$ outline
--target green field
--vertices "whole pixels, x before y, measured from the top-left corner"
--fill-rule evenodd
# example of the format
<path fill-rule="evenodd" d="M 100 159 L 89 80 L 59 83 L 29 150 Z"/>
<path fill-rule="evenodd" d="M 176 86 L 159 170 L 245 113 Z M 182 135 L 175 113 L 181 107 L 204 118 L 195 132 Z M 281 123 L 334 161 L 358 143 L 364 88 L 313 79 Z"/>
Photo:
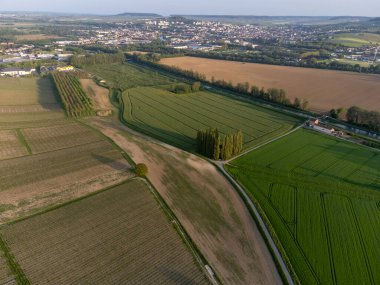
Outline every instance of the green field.
<path fill-rule="evenodd" d="M 344 46 L 351 47 L 360 47 L 366 45 L 379 45 L 380 43 L 380 35 L 378 34 L 366 33 L 343 33 L 341 34 L 337 34 L 331 39 L 328 41 L 336 44 L 340 44 Z"/>
<path fill-rule="evenodd" d="M 99 77 L 106 81 L 106 83 L 109 87 L 123 90 L 140 86 L 152 86 L 173 83 L 175 80 L 153 71 L 145 67 L 139 66 L 129 63 L 123 64 L 107 64 L 87 66 L 83 68 L 86 70 L 86 71 Z"/>
<path fill-rule="evenodd" d="M 18 270 L 18 276 L 24 276 L 30 283 L 23 284 L 209 284 L 196 264 L 192 256 L 152 195 L 145 183 L 140 180 L 133 180 L 122 185 L 36 216 L 6 226 L 0 229 L 1 241 L 5 243 L 8 250 L 8 260 L 12 259 Z M 6 275 L 6 271 L 0 257 L 0 274 Z M 9 280 L 9 276 L 4 278 L 0 275 L 0 280 Z"/>
<path fill-rule="evenodd" d="M 299 119 L 248 103 L 210 92 L 199 92 L 188 94 L 176 94 L 163 89 L 148 87 L 140 87 L 127 90 L 123 95 L 124 110 L 123 117 L 127 124 L 142 132 L 166 142 L 188 150 L 194 150 L 197 131 L 211 127 L 217 127 L 222 134 L 226 134 L 242 130 L 244 137 L 244 147 L 248 148 L 259 144 L 284 133 L 300 123 Z"/>
<path fill-rule="evenodd" d="M 235 160 L 227 167 L 228 171 L 240 182 L 265 213 L 288 256 L 302 284 L 380 284 L 380 272 L 378 268 L 380 261 L 380 203 L 380 152 L 306 130 L 301 130 Z"/>

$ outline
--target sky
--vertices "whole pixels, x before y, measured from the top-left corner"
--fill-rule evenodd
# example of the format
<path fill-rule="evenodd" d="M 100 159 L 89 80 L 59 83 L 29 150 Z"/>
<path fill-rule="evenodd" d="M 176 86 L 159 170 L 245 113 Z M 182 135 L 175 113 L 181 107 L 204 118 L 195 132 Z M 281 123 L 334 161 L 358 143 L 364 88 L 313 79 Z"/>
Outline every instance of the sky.
<path fill-rule="evenodd" d="M 144 12 L 157 13 L 162 15 L 179 14 L 246 15 L 291 16 L 367 16 L 380 17 L 380 0 L 301 0 L 131 0 L 66 0 L 62 1 L 54 0 L 0 0 L 0 11 L 21 11 L 87 13 L 92 14 L 116 14 L 126 12 Z"/>

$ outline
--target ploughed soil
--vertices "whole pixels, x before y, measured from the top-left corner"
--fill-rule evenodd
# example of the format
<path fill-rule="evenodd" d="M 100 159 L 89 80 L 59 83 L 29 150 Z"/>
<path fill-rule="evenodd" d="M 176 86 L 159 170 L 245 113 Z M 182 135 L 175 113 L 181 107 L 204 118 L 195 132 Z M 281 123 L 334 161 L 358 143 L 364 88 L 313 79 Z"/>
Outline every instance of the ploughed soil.
<path fill-rule="evenodd" d="M 365 109 L 379 111 L 380 109 L 380 75 L 364 74 L 349 72 L 280 66 L 219 60 L 191 57 L 162 58 L 161 63 L 182 68 L 183 69 L 196 71 L 206 75 L 208 79 L 215 78 L 216 80 L 221 79 L 235 83 L 239 83 L 248 82 L 259 87 L 270 88 L 282 88 L 287 92 L 287 96 L 292 99 L 296 97 L 309 100 L 310 105 L 310 109 L 319 112 L 325 112 L 335 108 L 345 107 L 346 108 L 356 105 Z"/>

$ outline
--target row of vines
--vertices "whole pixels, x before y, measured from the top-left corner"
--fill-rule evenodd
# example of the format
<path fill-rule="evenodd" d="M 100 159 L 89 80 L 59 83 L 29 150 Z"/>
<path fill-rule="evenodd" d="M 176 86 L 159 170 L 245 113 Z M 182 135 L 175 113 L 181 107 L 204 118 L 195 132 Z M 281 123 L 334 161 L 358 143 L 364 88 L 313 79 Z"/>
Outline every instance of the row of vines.
<path fill-rule="evenodd" d="M 91 101 L 88 97 L 84 91 L 78 78 L 71 74 L 61 73 L 54 73 L 52 76 L 55 84 L 67 114 L 70 117 L 75 117 L 90 116 L 95 114 Z"/>

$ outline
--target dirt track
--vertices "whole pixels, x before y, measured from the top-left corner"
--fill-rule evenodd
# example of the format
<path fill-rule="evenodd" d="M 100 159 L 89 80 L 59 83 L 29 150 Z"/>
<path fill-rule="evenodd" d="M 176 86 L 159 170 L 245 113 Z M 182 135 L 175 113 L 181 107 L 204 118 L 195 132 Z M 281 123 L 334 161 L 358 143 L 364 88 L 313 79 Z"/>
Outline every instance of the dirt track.
<path fill-rule="evenodd" d="M 282 283 L 271 256 L 260 233 L 242 201 L 230 183 L 208 162 L 198 157 L 177 149 L 141 136 L 115 122 L 113 123 L 108 119 L 93 118 L 89 122 L 113 140 L 131 156 L 135 162 L 147 164 L 149 169 L 149 178 L 153 184 L 174 212 L 186 230 L 209 262 L 212 267 L 223 280 L 225 284 L 278 284 Z"/>
<path fill-rule="evenodd" d="M 273 87 L 285 89 L 289 97 L 293 98 L 297 97 L 309 100 L 311 109 L 318 111 L 330 111 L 332 108 L 347 107 L 354 105 L 370 110 L 380 110 L 380 75 L 373 75 L 345 72 L 280 66 L 217 60 L 192 57 L 179 57 L 175 58 L 165 58 L 160 62 L 169 65 L 177 66 L 184 69 L 197 71 L 206 75 L 209 80 L 213 76 L 217 79 L 231 80 L 233 83 L 248 82 L 259 87 L 269 88 Z"/>

